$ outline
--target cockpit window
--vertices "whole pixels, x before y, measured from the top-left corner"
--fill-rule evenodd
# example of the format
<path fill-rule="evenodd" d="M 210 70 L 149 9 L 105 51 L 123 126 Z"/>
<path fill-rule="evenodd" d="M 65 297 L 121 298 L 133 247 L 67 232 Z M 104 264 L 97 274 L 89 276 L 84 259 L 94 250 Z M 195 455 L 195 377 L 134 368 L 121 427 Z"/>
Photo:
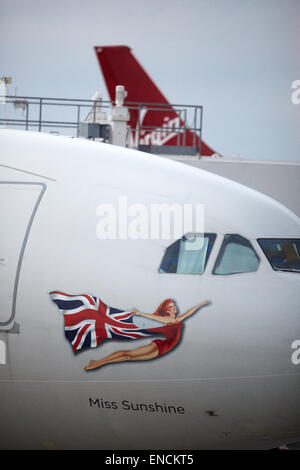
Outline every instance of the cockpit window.
<path fill-rule="evenodd" d="M 257 239 L 258 242 L 272 267 L 276 271 L 281 271 L 300 272 L 300 239 Z"/>
<path fill-rule="evenodd" d="M 217 234 L 206 233 L 203 235 L 194 234 L 190 236 L 186 235 L 181 238 L 167 248 L 159 269 L 159 272 L 164 273 L 196 274 L 203 274 L 207 262 Z"/>
<path fill-rule="evenodd" d="M 257 270 L 259 265 L 259 259 L 248 239 L 236 234 L 227 234 L 225 236 L 219 253 L 212 274 L 223 275 L 252 272 Z"/>

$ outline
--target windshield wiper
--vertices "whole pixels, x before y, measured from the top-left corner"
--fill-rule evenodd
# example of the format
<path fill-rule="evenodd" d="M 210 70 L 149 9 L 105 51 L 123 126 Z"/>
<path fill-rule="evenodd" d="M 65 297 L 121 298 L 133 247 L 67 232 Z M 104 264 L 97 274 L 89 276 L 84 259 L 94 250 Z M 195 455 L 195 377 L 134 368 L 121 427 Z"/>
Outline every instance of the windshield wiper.
<path fill-rule="evenodd" d="M 294 268 L 275 267 L 273 268 L 277 271 L 282 271 L 293 272 L 300 273 L 300 269 Z"/>

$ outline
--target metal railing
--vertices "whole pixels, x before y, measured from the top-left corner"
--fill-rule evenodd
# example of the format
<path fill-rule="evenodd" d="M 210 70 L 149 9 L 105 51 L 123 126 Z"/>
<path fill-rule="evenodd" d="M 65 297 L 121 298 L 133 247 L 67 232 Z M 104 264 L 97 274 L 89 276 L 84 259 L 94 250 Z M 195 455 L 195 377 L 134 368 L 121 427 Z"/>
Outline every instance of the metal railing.
<path fill-rule="evenodd" d="M 125 102 L 124 106 L 128 108 L 130 115 L 128 138 L 127 145 L 131 147 L 149 149 L 148 151 L 154 151 L 156 147 L 168 147 L 169 142 L 173 148 L 178 146 L 182 150 L 187 147 L 194 149 L 195 153 L 201 154 L 201 143 L 203 107 L 191 105 Z M 0 120 L 0 127 L 17 128 L 46 132 L 57 133 L 74 137 L 79 137 L 79 131 L 80 123 L 85 121 L 96 122 L 97 111 L 108 112 L 115 102 L 106 100 L 97 101 L 95 100 L 21 96 L 7 97 L 0 97 L 0 108 L 2 112 Z M 146 121 L 157 122 L 157 125 L 148 125 Z M 148 118 L 151 112 L 151 119 Z"/>
<path fill-rule="evenodd" d="M 1 116 L 0 123 L 0 127 L 20 128 L 42 132 L 46 129 L 61 129 L 73 130 L 72 136 L 79 137 L 79 123 L 86 119 L 81 116 L 83 111 L 94 109 L 94 115 L 96 112 L 97 101 L 92 100 L 70 99 L 39 97 L 17 96 L 13 97 L 6 97 L 5 102 L 2 102 L 2 106 L 6 106 L 5 118 Z M 17 117 L 15 115 L 18 109 L 23 109 L 23 117 Z M 102 107 L 106 106 L 108 109 L 110 102 L 101 101 Z M 64 118 L 61 119 L 62 114 Z"/>

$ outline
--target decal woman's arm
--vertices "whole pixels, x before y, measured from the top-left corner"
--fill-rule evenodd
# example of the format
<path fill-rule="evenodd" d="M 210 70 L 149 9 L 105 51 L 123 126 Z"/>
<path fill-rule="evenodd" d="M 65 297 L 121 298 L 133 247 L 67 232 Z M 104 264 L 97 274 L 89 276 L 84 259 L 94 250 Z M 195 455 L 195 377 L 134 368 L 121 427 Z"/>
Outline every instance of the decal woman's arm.
<path fill-rule="evenodd" d="M 144 313 L 136 309 L 133 309 L 133 312 L 137 315 L 143 316 L 143 317 L 160 322 L 165 324 L 172 323 L 176 323 L 177 321 L 177 319 L 173 319 L 169 316 L 168 315 L 164 316 L 157 315 Z"/>
<path fill-rule="evenodd" d="M 183 314 L 178 316 L 177 319 L 177 320 L 181 321 L 195 313 L 197 310 L 206 305 L 210 304 L 210 301 L 206 301 L 190 309 L 186 312 Z"/>

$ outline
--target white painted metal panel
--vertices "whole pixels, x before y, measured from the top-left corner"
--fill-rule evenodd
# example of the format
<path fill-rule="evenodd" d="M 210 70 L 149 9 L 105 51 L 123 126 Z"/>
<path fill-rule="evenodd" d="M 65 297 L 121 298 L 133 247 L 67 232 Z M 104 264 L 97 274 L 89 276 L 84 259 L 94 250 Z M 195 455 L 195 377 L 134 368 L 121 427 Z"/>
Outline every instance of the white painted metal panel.
<path fill-rule="evenodd" d="M 31 183 L 5 182 L 0 182 L 0 287 L 0 328 L 9 329 L 12 325 L 14 314 L 18 281 L 25 247 L 35 212 L 36 207 L 44 185 Z"/>

